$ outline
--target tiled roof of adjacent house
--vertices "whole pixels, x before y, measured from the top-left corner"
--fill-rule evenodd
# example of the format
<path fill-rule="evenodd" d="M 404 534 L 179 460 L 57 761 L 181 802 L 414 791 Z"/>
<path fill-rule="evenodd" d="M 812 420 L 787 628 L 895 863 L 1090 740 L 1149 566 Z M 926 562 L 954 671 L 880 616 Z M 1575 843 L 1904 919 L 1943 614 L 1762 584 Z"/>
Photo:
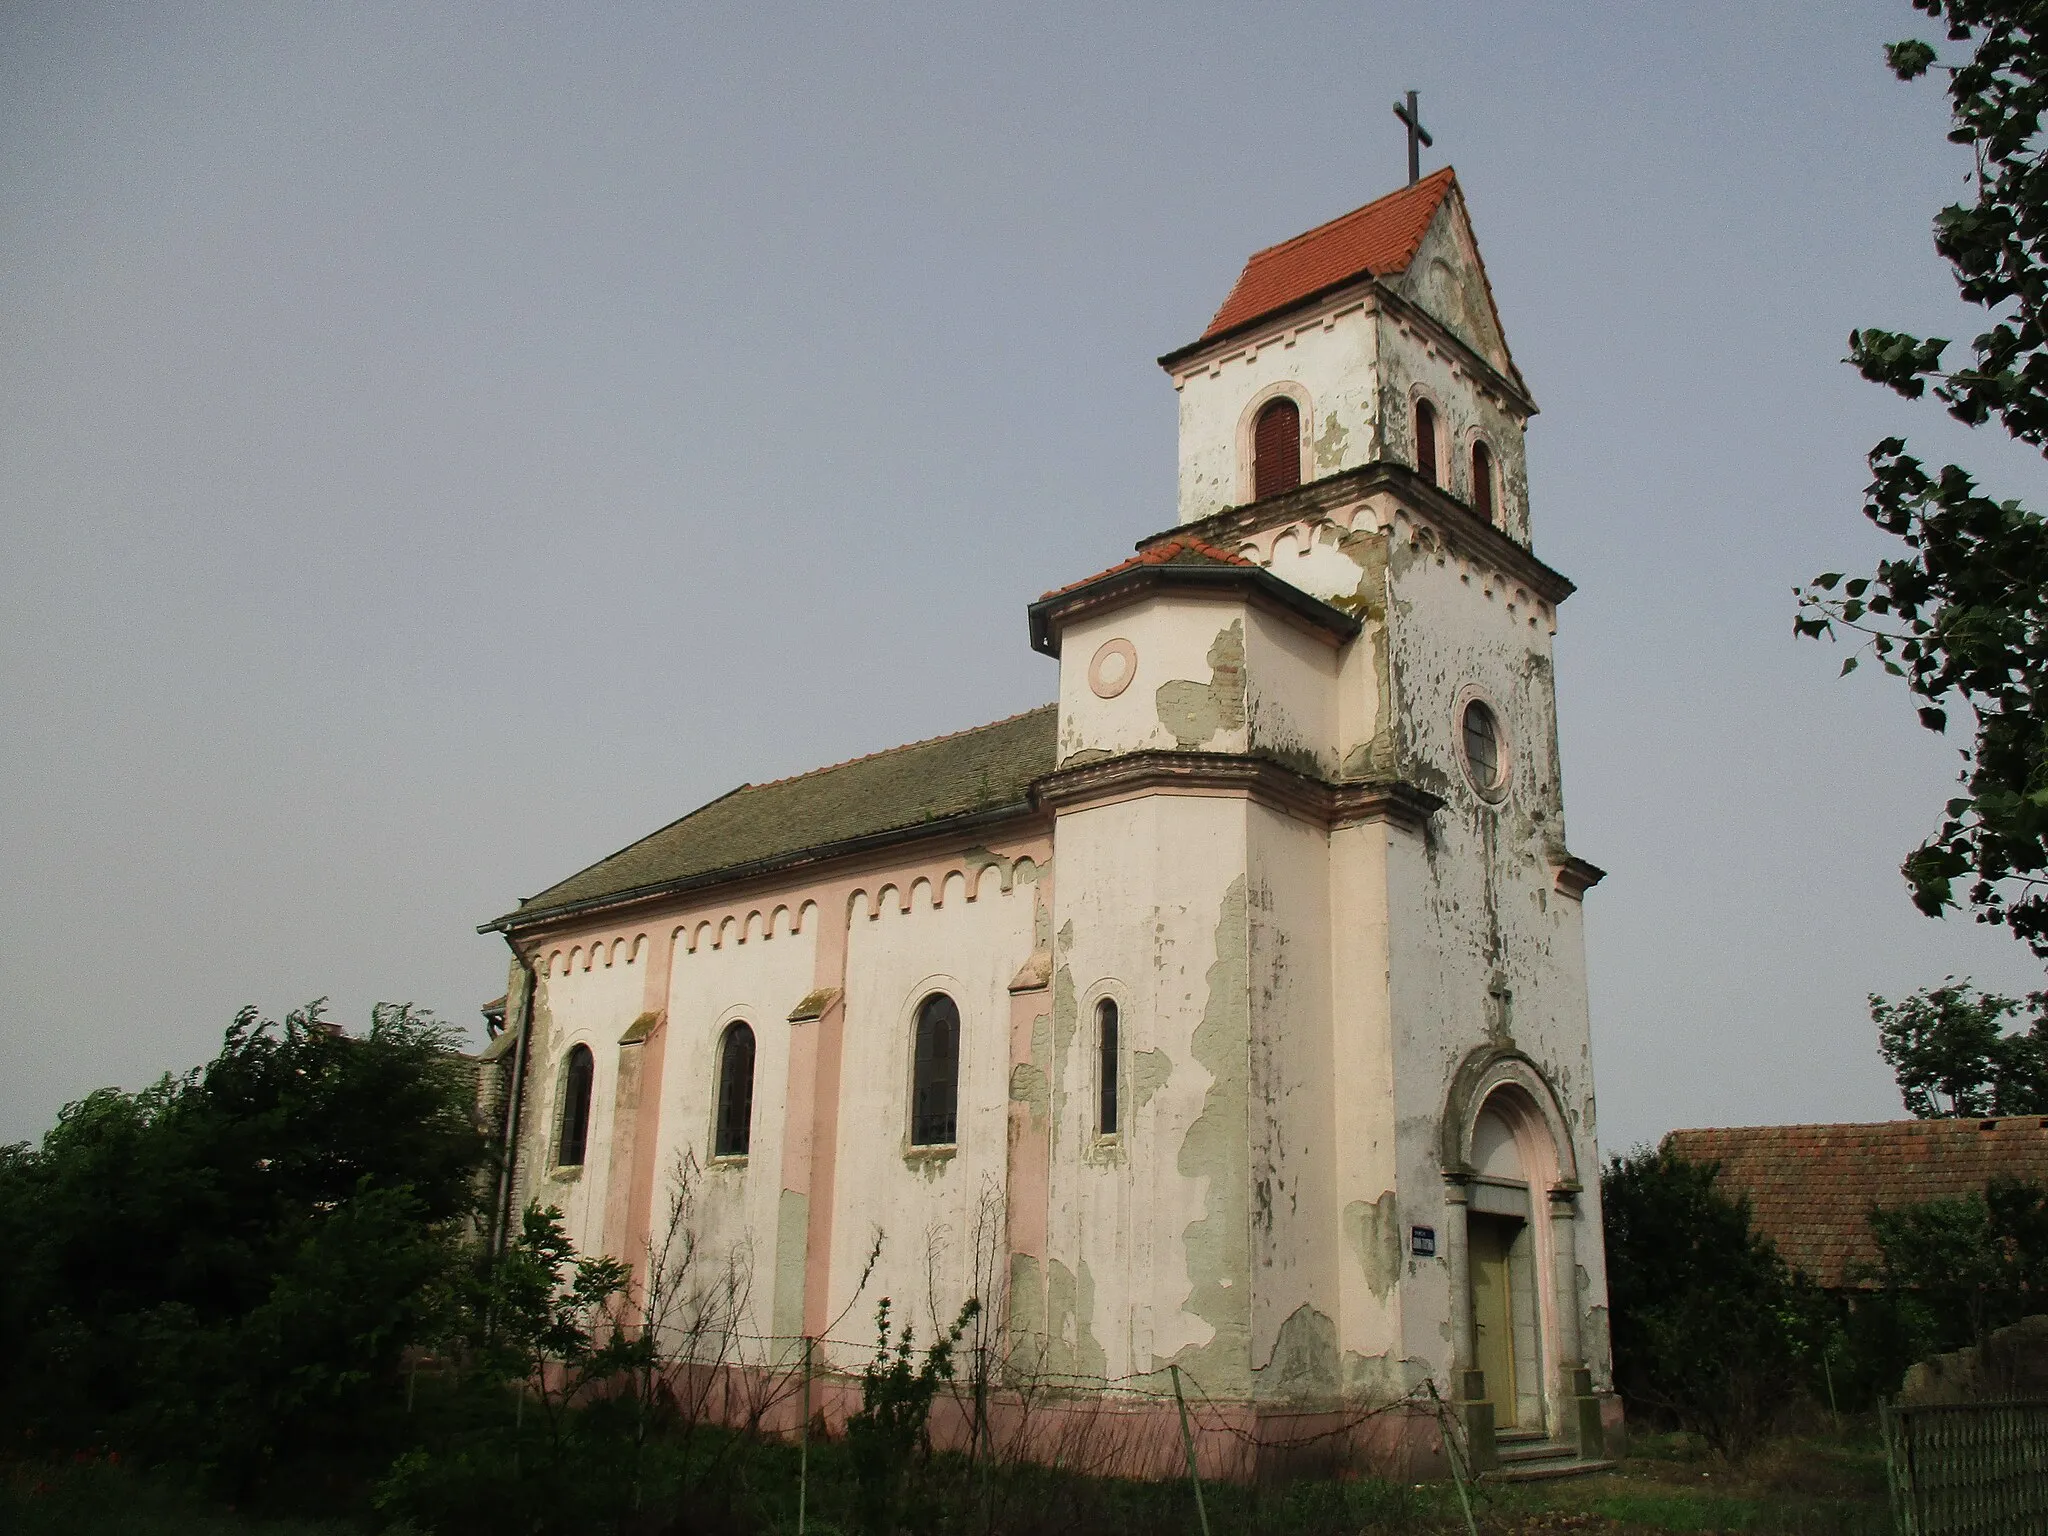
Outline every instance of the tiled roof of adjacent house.
<path fill-rule="evenodd" d="M 1749 1198 L 1754 1228 L 1771 1239 L 1786 1262 L 1830 1289 L 1856 1284 L 1852 1268 L 1877 1262 L 1867 1217 L 1873 1207 L 1889 1208 L 1980 1191 L 1997 1173 L 2048 1186 L 2048 1121 L 2034 1116 L 1982 1120 L 1941 1120 L 1674 1130 L 1663 1146 L 1690 1161 L 1720 1164 L 1719 1188 Z"/>
<path fill-rule="evenodd" d="M 1250 257 L 1231 291 L 1204 334 L 1205 340 L 1283 309 L 1353 278 L 1404 272 L 1456 176 L 1448 167 L 1352 212 Z"/>
<path fill-rule="evenodd" d="M 1189 535 L 1178 535 L 1147 547 L 1138 554 L 1112 567 L 1083 579 L 1045 593 L 1040 601 L 1059 597 L 1110 577 L 1138 568 L 1153 566 L 1228 566 L 1258 569 L 1255 562 Z"/>
<path fill-rule="evenodd" d="M 911 834 L 932 824 L 978 814 L 1025 808 L 1029 783 L 1054 769 L 1057 705 L 1048 705 L 989 725 L 895 748 L 771 783 L 743 786 L 531 898 L 487 927 L 517 927 L 554 911 L 641 892 L 716 881 L 795 862 L 804 855 L 870 840 Z"/>

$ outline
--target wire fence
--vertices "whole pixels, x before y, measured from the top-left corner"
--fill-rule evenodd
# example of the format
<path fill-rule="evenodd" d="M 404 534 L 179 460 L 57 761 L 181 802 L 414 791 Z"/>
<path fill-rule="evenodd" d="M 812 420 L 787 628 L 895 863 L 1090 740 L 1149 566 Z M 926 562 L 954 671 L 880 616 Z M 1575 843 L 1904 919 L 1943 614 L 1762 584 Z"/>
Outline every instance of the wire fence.
<path fill-rule="evenodd" d="M 1902 1536 L 2004 1536 L 2016 1532 L 2048 1532 L 2048 1400 L 1885 1407 L 1881 1420 L 1895 1521 Z"/>
<path fill-rule="evenodd" d="M 1183 1404 L 1194 1425 L 1206 1434 L 1226 1434 L 1257 1450 L 1296 1450 L 1348 1436 L 1366 1423 L 1388 1414 L 1422 1412 L 1434 1417 L 1435 1383 L 1424 1378 L 1399 1397 L 1376 1401 L 1346 1398 L 1319 1409 L 1290 1406 L 1266 1411 L 1257 1433 L 1245 1425 L 1246 1412 L 1258 1407 L 1244 1395 L 1216 1397 L 1188 1368 L 1171 1363 L 1113 1376 L 1056 1371 L 1022 1364 L 1005 1352 L 991 1350 L 1001 1358 L 977 1368 L 989 1390 L 1068 1395 L 1126 1402 L 1152 1401 L 1163 1407 Z M 692 1360 L 687 1354 L 677 1356 L 677 1364 L 746 1368 L 855 1382 L 878 1349 L 877 1339 L 855 1340 L 829 1335 L 772 1336 L 733 1332 L 722 1335 L 721 1345 L 745 1344 L 760 1347 L 754 1360 L 727 1349 L 720 1358 Z M 1276 1419 L 1301 1418 L 1318 1422 L 1317 1428 L 1296 1433 L 1276 1433 Z M 824 1353 L 826 1347 L 854 1352 L 854 1358 L 835 1365 Z M 954 1391 L 966 1391 L 973 1378 L 953 1381 Z M 971 1348 L 955 1354 L 972 1356 Z"/>

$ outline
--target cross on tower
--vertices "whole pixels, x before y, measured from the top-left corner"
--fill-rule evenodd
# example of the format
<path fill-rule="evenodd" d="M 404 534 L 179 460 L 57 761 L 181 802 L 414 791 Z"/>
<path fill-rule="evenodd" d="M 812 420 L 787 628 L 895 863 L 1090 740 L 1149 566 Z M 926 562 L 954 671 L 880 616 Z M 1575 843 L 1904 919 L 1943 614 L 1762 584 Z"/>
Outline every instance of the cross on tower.
<path fill-rule="evenodd" d="M 1405 105 L 1397 100 L 1393 107 L 1394 115 L 1403 122 L 1407 130 L 1408 164 L 1408 178 L 1411 185 L 1420 180 L 1420 146 L 1433 146 L 1433 138 L 1420 122 L 1417 90 L 1408 90 Z"/>

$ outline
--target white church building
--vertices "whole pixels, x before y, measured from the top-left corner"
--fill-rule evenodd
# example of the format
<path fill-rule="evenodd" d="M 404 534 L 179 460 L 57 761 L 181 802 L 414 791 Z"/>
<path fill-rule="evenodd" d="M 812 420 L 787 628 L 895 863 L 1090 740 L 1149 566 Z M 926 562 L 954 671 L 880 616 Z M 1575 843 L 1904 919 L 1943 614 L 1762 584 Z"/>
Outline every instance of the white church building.
<path fill-rule="evenodd" d="M 748 1358 L 785 1365 L 807 1336 L 871 1340 L 875 1301 L 891 1296 L 898 1318 L 951 1318 L 970 1294 L 1001 1318 L 1008 1378 L 1142 1427 L 1124 1470 L 1171 1472 L 1182 1455 L 1170 1371 L 1198 1401 L 1204 1469 L 1242 1474 L 1269 1448 L 1330 1439 L 1419 1475 L 1462 1422 L 1478 1462 L 1597 1457 L 1614 1430 L 1581 901 L 1602 873 L 1569 851 L 1563 810 L 1551 644 L 1570 582 L 1535 556 L 1523 434 L 1536 408 L 1508 350 L 1456 176 L 1447 168 L 1251 259 L 1204 334 L 1160 360 L 1179 398 L 1179 520 L 1120 564 L 1029 604 L 1030 643 L 1058 663 L 1057 701 L 1006 720 L 726 794 L 487 923 L 515 950 L 505 1025 L 485 1059 L 515 1147 L 502 1204 L 558 1206 L 578 1247 L 642 1262 L 680 1158 L 694 1161 L 707 1237 L 749 1255 Z M 856 1371 L 869 1348 L 820 1345 L 824 1368 Z"/>

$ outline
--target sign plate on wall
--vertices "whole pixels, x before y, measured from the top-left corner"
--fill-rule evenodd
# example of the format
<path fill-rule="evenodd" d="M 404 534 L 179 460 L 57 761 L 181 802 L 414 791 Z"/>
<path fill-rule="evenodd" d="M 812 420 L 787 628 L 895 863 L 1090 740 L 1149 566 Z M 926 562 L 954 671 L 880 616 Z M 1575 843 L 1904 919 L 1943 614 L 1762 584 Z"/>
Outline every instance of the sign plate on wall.
<path fill-rule="evenodd" d="M 1411 1227 L 1411 1254 L 1416 1257 L 1431 1258 L 1436 1255 L 1436 1235 L 1434 1227 L 1417 1225 Z"/>

